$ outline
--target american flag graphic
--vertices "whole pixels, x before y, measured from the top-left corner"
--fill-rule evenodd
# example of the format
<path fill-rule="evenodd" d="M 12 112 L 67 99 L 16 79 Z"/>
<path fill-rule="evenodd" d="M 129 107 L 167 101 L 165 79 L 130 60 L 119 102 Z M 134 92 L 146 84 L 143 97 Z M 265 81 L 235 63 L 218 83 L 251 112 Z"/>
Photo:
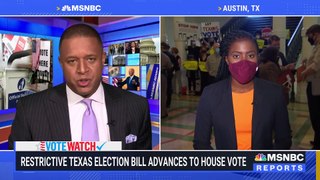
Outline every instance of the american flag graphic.
<path fill-rule="evenodd" d="M 40 143 L 40 149 L 41 151 L 45 151 L 45 143 L 46 142 L 42 141 Z"/>

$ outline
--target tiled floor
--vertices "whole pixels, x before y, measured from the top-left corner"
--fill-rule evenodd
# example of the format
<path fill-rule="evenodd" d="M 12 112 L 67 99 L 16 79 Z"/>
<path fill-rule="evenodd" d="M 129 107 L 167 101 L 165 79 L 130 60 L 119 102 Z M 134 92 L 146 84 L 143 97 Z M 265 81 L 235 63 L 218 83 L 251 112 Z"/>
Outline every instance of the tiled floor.
<path fill-rule="evenodd" d="M 161 120 L 161 150 L 189 150 L 193 149 L 192 144 L 194 132 L 194 127 L 196 112 L 196 108 L 199 100 L 199 96 L 184 96 L 172 95 L 172 104 L 169 110 L 169 116 Z M 309 116 L 307 104 L 297 103 L 290 103 L 288 106 L 289 115 L 293 138 L 292 140 L 293 142 L 291 149 L 302 150 L 307 150 L 311 148 L 309 141 L 313 139 L 313 132 L 309 118 Z"/>

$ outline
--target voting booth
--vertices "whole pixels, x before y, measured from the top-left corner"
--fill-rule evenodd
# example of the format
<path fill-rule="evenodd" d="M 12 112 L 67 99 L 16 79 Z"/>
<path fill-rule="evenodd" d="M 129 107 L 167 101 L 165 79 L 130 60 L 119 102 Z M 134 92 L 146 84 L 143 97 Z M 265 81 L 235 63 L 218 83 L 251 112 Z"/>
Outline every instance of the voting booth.
<path fill-rule="evenodd" d="M 15 108 L 19 99 L 30 94 L 47 89 L 51 83 L 52 75 L 52 45 L 50 40 L 18 35 L 13 34 L 4 34 L 0 34 L 0 55 L 1 59 L 0 64 L 0 109 L 6 109 Z"/>

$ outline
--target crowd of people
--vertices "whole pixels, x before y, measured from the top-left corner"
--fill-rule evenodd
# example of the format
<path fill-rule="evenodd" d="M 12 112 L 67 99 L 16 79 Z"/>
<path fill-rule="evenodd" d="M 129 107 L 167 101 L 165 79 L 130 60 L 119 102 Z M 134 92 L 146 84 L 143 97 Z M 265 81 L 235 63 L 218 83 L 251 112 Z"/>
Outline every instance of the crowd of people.
<path fill-rule="evenodd" d="M 186 76 L 188 84 L 186 94 L 191 95 L 201 95 L 203 90 L 206 86 L 228 77 L 229 77 L 228 67 L 224 59 L 221 58 L 220 53 L 220 44 L 218 39 L 201 39 L 201 47 L 197 46 L 195 41 L 191 39 L 190 45 L 186 48 L 187 56 L 186 60 L 182 63 L 181 57 L 179 55 L 179 50 L 175 47 L 170 48 L 168 44 L 163 42 L 161 43 L 162 50 L 170 59 L 173 66 L 167 77 L 168 82 L 167 87 L 168 100 L 167 105 L 169 108 L 171 101 L 171 93 L 182 94 L 181 77 L 185 74 L 181 74 L 181 66 L 183 66 L 186 71 L 185 77 Z M 261 78 L 284 84 L 287 88 L 286 91 L 289 91 L 294 79 L 292 73 L 295 67 L 295 63 L 289 63 L 282 52 L 280 50 L 280 38 L 276 35 L 272 35 L 267 42 L 268 42 L 268 47 L 258 50 L 259 56 L 258 62 L 259 66 L 259 71 L 256 76 L 261 76 Z M 200 87 L 197 91 L 196 81 L 200 79 Z M 290 75 L 291 82 L 287 82 L 286 76 Z M 257 43 L 261 39 L 256 39 Z M 176 87 L 173 89 L 173 84 Z M 296 60 L 290 60 L 294 62 Z"/>
<path fill-rule="evenodd" d="M 187 49 L 187 58 L 183 61 L 178 54 L 179 50 L 175 47 L 170 50 L 170 46 L 163 42 L 161 45 L 164 56 L 167 60 L 167 66 L 162 78 L 166 78 L 166 92 L 165 97 L 166 109 L 170 107 L 172 91 L 181 95 L 181 73 L 182 65 L 186 72 L 188 81 L 187 95 L 201 95 L 197 113 L 194 141 L 194 149 L 212 149 L 210 141 L 213 129 L 217 149 L 289 149 L 291 145 L 291 131 L 288 116 L 287 106 L 289 102 L 289 94 L 295 81 L 294 74 L 297 60 L 287 60 L 285 55 L 280 50 L 280 37 L 272 34 L 267 41 L 268 45 L 261 49 L 259 47 L 259 39 L 244 31 L 229 32 L 219 43 L 218 39 L 200 40 L 201 45 L 197 46 L 193 39 Z M 320 106 L 320 77 L 319 73 L 320 55 L 320 25 L 313 25 L 306 32 L 310 45 L 314 46 L 312 55 L 303 62 L 306 69 L 302 72 L 302 78 L 308 82 L 307 94 L 310 117 L 315 135 L 311 143 L 314 149 L 320 149 L 320 112 L 315 108 Z M 173 91 L 172 84 L 178 84 L 178 91 Z M 200 87 L 196 88 L 196 82 L 200 78 Z M 162 117 L 168 116 L 167 109 Z"/>

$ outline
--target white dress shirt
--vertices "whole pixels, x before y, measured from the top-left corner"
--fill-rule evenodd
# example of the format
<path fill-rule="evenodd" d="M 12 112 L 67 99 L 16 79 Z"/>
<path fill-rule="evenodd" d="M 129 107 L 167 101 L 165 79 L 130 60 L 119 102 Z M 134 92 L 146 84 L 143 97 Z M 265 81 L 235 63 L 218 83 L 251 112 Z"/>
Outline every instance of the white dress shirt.
<path fill-rule="evenodd" d="M 71 137 L 72 141 L 81 141 L 82 129 L 82 121 L 83 115 L 87 108 L 85 104 L 81 102 L 84 98 L 74 92 L 66 85 L 66 90 L 68 102 L 69 114 L 71 133 Z M 96 92 L 90 97 L 87 99 L 92 99 L 92 108 L 95 114 L 97 121 L 98 128 L 99 134 L 99 141 L 110 141 L 110 133 L 108 123 L 107 111 L 105 101 L 105 97 L 103 87 L 101 83 L 100 84 Z"/>

